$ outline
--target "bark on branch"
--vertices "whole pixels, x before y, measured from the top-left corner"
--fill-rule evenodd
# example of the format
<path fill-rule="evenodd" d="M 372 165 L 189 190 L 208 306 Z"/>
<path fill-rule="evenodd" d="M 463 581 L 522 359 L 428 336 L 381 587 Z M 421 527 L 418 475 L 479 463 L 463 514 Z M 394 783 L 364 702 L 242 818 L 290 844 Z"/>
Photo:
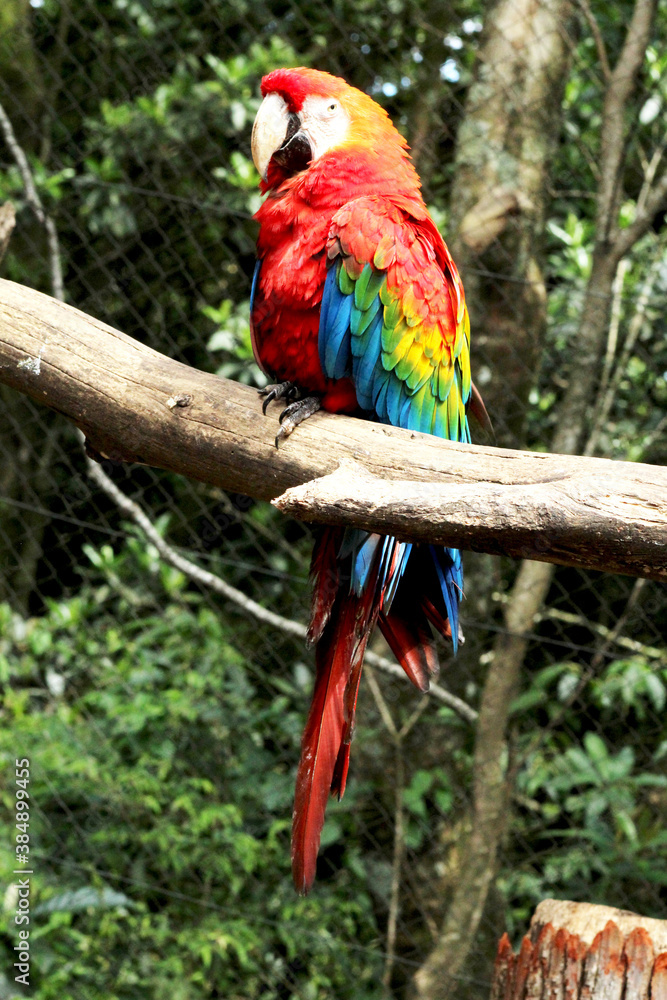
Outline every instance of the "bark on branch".
<path fill-rule="evenodd" d="M 427 436 L 355 419 L 316 414 L 278 452 L 274 446 L 276 405 L 263 420 L 255 390 L 182 365 L 75 309 L 35 291 L 8 281 L 0 281 L 0 380 L 69 417 L 82 429 L 95 452 L 115 460 L 153 465 L 264 500 L 273 500 L 292 488 L 310 484 L 279 501 L 279 506 L 308 520 L 355 524 L 415 540 L 427 540 L 565 564 L 667 580 L 667 470 L 658 467 L 571 456 L 540 454 L 453 444 Z M 335 470 L 351 461 L 362 467 L 351 476 Z"/>

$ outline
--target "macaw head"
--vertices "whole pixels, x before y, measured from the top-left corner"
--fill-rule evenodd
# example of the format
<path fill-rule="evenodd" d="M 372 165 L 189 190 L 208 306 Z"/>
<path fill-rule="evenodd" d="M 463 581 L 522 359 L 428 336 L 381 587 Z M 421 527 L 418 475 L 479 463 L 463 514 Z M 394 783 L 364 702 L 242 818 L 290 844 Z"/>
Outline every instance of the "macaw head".
<path fill-rule="evenodd" d="M 350 86 L 342 79 L 320 71 L 304 67 L 275 70 L 262 79 L 261 89 L 264 99 L 256 116 L 252 136 L 252 157 L 266 189 L 277 187 L 285 179 L 305 169 L 329 153 L 348 150 L 353 152 L 362 148 L 386 159 L 396 157 L 405 164 L 407 157 L 406 142 L 390 121 L 385 110 L 362 91 Z"/>

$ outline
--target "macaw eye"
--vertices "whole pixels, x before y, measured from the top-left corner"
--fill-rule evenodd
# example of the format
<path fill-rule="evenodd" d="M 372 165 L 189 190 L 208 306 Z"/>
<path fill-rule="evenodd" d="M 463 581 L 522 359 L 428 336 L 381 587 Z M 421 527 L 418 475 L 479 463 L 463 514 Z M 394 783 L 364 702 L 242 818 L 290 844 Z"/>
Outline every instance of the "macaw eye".
<path fill-rule="evenodd" d="M 327 112 L 331 113 L 335 112 L 339 106 L 334 102 L 327 107 Z"/>

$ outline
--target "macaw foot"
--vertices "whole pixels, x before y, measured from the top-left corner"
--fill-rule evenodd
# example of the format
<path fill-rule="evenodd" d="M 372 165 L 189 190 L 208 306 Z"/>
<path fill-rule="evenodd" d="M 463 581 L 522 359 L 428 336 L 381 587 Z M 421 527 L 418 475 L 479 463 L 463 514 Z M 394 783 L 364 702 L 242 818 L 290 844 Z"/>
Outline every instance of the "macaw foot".
<path fill-rule="evenodd" d="M 321 401 L 319 397 L 313 396 L 307 396 L 292 403 L 286 407 L 280 415 L 279 419 L 281 426 L 279 431 L 275 439 L 275 445 L 277 449 L 281 441 L 285 440 L 299 424 L 319 410 L 321 406 Z"/>
<path fill-rule="evenodd" d="M 265 397 L 262 406 L 263 413 L 266 415 L 267 408 L 270 402 L 274 400 L 298 400 L 301 395 L 301 391 L 297 385 L 290 381 L 285 381 L 268 385 L 259 390 L 259 395 Z"/>

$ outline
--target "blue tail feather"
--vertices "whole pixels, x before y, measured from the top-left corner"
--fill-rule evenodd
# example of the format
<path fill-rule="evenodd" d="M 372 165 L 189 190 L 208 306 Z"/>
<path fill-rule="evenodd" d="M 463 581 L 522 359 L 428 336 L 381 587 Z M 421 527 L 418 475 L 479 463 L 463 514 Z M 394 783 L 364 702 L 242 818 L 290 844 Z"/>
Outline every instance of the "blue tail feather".
<path fill-rule="evenodd" d="M 457 650 L 459 625 L 459 602 L 462 594 L 463 582 L 462 568 L 460 552 L 456 549 L 435 547 L 437 546 L 429 546 L 437 574 L 451 629 L 454 654 Z"/>

